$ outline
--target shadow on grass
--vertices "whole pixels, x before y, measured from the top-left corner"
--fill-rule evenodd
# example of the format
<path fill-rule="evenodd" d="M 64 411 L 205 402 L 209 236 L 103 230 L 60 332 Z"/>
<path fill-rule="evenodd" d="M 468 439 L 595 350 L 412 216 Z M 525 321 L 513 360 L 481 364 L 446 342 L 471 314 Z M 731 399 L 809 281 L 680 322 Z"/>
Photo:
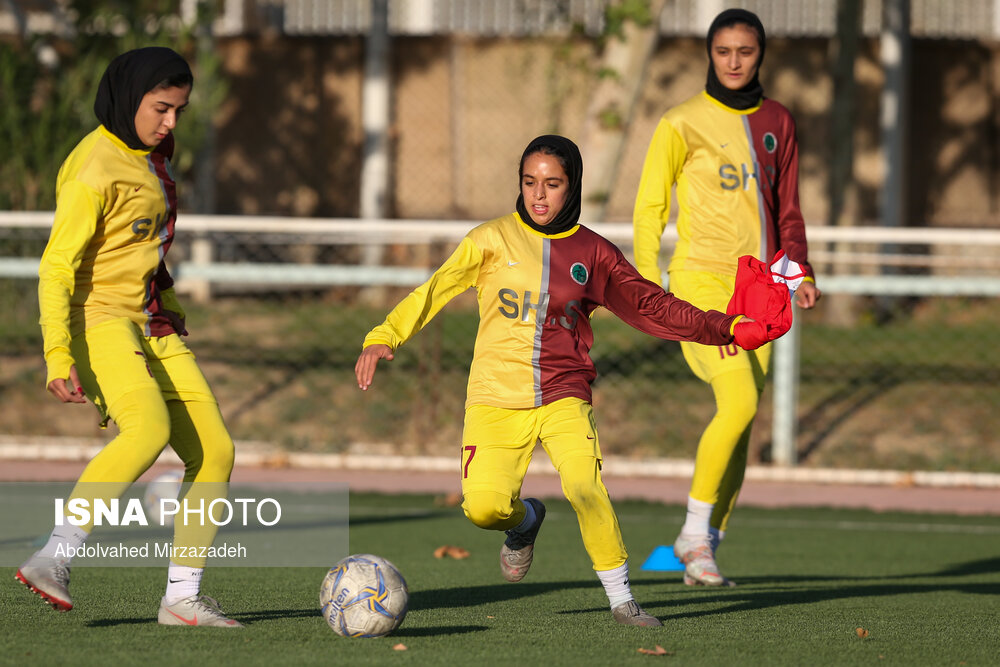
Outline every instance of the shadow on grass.
<path fill-rule="evenodd" d="M 448 626 L 415 628 L 409 629 L 405 625 L 390 634 L 394 638 L 409 637 L 411 638 L 455 635 L 486 631 L 490 629 L 488 626 L 477 625 L 459 626 Z"/>
<path fill-rule="evenodd" d="M 784 606 L 856 598 L 927 594 L 950 592 L 995 596 L 1000 594 L 1000 583 L 986 582 L 963 583 L 955 580 L 930 583 L 903 583 L 904 580 L 951 577 L 956 578 L 1000 573 L 1000 558 L 988 558 L 950 566 L 934 572 L 862 577 L 822 576 L 741 577 L 736 588 L 682 587 L 687 594 L 681 598 L 651 600 L 643 599 L 643 606 L 653 613 L 664 610 L 674 612 L 660 616 L 661 620 L 699 617 L 729 613 L 738 613 Z M 646 583 L 656 584 L 680 585 L 679 579 L 671 578 Z M 685 611 L 686 606 L 705 605 L 720 605 L 712 608 Z M 771 586 L 768 590 L 750 589 L 757 586 Z M 584 609 L 565 613 L 595 611 L 595 609 Z"/>
<path fill-rule="evenodd" d="M 704 617 L 730 613 L 741 613 L 778 607 L 857 598 L 937 593 L 950 591 L 982 595 L 1000 595 L 1000 584 L 873 584 L 857 586 L 846 585 L 828 589 L 808 588 L 778 591 L 738 592 L 740 588 L 728 589 L 728 594 L 695 595 L 679 600 L 660 600 L 643 602 L 643 606 L 649 611 L 664 610 L 672 612 L 659 616 L 661 620 Z M 724 606 L 689 611 L 677 610 L 689 605 L 720 604 Z"/>
<path fill-rule="evenodd" d="M 301 609 L 283 609 L 244 613 L 231 613 L 227 616 L 248 625 L 258 621 L 279 620 L 312 617 L 320 618 L 321 615 L 318 608 L 303 608 Z M 94 620 L 87 623 L 87 627 L 111 627 L 125 625 L 157 625 L 157 617 L 152 617 L 128 618 L 111 618 Z"/>
<path fill-rule="evenodd" d="M 152 617 L 113 618 L 93 620 L 86 623 L 86 627 L 91 627 L 95 628 L 104 627 L 112 627 L 124 625 L 153 625 L 157 624 L 157 618 L 154 616 Z"/>
<path fill-rule="evenodd" d="M 467 607 L 488 603 L 500 602 L 536 596 L 551 592 L 572 589 L 600 587 L 600 583 L 593 579 L 576 581 L 556 581 L 532 583 L 502 584 L 483 586 L 444 588 L 410 592 L 409 607 L 411 611 L 431 609 Z"/>
<path fill-rule="evenodd" d="M 990 574 L 1000 572 L 1000 557 L 978 560 L 951 566 L 933 574 L 936 576 L 962 576 L 984 574 Z"/>

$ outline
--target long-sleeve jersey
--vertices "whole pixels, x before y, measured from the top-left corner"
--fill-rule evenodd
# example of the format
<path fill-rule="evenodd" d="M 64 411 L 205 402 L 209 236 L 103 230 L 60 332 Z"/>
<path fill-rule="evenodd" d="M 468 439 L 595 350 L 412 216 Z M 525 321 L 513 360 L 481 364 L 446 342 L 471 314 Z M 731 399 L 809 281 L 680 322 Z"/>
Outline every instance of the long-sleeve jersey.
<path fill-rule="evenodd" d="M 734 339 L 730 332 L 737 317 L 714 311 L 702 311 L 641 277 L 616 246 L 591 230 L 579 225 L 561 234 L 548 236 L 527 227 L 515 212 L 477 226 L 466 235 L 449 259 L 423 284 L 403 299 L 365 339 L 364 346 L 383 343 L 394 349 L 414 336 L 450 299 L 469 288 L 477 288 L 480 320 L 468 385 L 467 404 L 519 409 L 540 406 L 569 396 L 591 401 L 591 385 L 597 374 L 589 353 L 594 339 L 589 316 L 600 305 L 640 331 L 668 340 L 689 340 L 712 345 L 727 345 Z"/>
<path fill-rule="evenodd" d="M 672 188 L 676 183 L 678 242 L 667 270 L 699 270 L 735 275 L 738 257 L 749 254 L 766 262 L 781 248 L 789 258 L 801 264 L 812 279 L 812 269 L 808 266 L 805 228 L 798 199 L 798 153 L 794 121 L 785 106 L 765 98 L 760 105 L 743 111 L 730 108 L 702 92 L 667 112 L 660 120 L 647 152 L 636 200 L 633 220 L 636 265 L 643 276 L 660 284 L 658 260 L 662 235 L 669 218 Z"/>
<path fill-rule="evenodd" d="M 163 314 L 163 290 L 172 298 L 172 281 L 162 261 L 172 242 L 176 215 L 176 191 L 169 160 L 173 145 L 172 135 L 153 151 L 132 150 L 101 125 L 78 144 L 64 162 L 57 177 L 57 205 L 52 230 L 40 263 L 38 288 L 41 326 L 49 381 L 56 377 L 66 377 L 73 362 L 69 349 L 72 337 L 101 322 L 123 317 L 133 320 L 147 336 L 160 336 L 175 332 L 170 322 Z"/>

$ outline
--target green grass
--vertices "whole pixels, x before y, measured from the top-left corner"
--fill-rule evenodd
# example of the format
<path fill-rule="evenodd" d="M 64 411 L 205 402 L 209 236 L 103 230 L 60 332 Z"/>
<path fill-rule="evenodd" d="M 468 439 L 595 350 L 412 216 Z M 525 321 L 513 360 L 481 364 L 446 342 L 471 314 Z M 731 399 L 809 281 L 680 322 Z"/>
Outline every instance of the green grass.
<path fill-rule="evenodd" d="M 350 551 L 377 553 L 395 562 L 410 582 L 410 612 L 400 629 L 387 639 L 353 640 L 337 637 L 318 614 L 318 594 L 323 568 L 264 569 L 218 568 L 207 571 L 203 588 L 248 627 L 239 631 L 158 627 L 154 620 L 166 573 L 161 568 L 76 568 L 73 572 L 74 611 L 55 614 L 8 578 L 0 590 L 0 662 L 7 664 L 189 664 L 610 665 L 626 664 L 741 665 L 992 665 L 1000 654 L 1000 519 L 813 509 L 739 509 L 719 558 L 725 572 L 741 585 L 731 589 L 687 588 L 676 573 L 644 572 L 639 567 L 655 546 L 672 541 L 683 515 L 682 508 L 625 501 L 616 505 L 631 558 L 633 592 L 646 609 L 664 621 L 664 628 L 632 628 L 615 625 L 582 546 L 575 517 L 565 500 L 547 500 L 549 510 L 531 573 L 521 584 L 503 583 L 496 561 L 502 535 L 473 527 L 456 508 L 439 508 L 429 496 L 351 495 Z M 433 550 L 443 544 L 461 545 L 472 553 L 467 560 L 434 559 Z M 641 655 L 637 650 L 660 645 L 671 654 L 661 657 Z M 858 627 L 868 630 L 868 638 L 858 638 Z M 409 650 L 392 650 L 400 642 Z"/>

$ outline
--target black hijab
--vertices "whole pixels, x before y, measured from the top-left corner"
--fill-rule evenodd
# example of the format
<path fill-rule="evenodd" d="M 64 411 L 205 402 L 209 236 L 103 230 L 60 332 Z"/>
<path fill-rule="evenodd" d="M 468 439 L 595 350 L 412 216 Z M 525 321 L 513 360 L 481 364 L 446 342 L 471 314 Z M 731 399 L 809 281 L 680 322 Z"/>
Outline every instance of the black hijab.
<path fill-rule="evenodd" d="M 112 60 L 105 71 L 99 84 L 93 110 L 103 126 L 134 150 L 149 150 L 149 146 L 144 145 L 136 134 L 134 121 L 137 110 L 144 95 L 166 81 L 171 86 L 192 85 L 193 77 L 186 61 L 173 50 L 165 47 L 145 47 L 121 54 Z"/>
<path fill-rule="evenodd" d="M 706 91 L 709 95 L 731 108 L 742 110 L 755 106 L 763 96 L 763 89 L 758 79 L 759 69 L 764 57 L 766 39 L 763 25 L 755 13 L 742 9 L 728 9 L 719 14 L 713 21 L 707 34 L 707 47 L 709 55 L 709 64 Z M 756 30 L 760 52 L 754 77 L 743 87 L 737 90 L 731 90 L 725 87 L 718 78 L 711 58 L 713 37 L 719 29 L 731 27 L 738 24 L 744 24 Z"/>
<path fill-rule="evenodd" d="M 567 231 L 577 224 L 581 213 L 583 164 L 580 152 L 575 143 L 561 135 L 542 135 L 532 140 L 525 149 L 520 160 L 518 189 L 520 193 L 520 184 L 525 161 L 532 154 L 540 152 L 552 155 L 558 158 L 566 173 L 569 181 L 569 191 L 563 207 L 552 221 L 544 226 L 536 224 L 531 218 L 524 203 L 523 195 L 519 193 L 516 204 L 516 209 L 523 222 L 534 230 L 547 235 L 553 235 Z"/>

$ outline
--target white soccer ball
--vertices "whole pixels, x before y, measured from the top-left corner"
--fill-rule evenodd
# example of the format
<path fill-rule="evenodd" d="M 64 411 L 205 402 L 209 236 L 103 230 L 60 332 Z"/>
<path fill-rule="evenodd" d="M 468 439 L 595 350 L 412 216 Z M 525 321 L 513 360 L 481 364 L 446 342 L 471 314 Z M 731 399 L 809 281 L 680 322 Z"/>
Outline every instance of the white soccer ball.
<path fill-rule="evenodd" d="M 323 581 L 320 593 L 320 602 L 322 614 L 334 632 L 345 637 L 380 637 L 395 631 L 404 620 L 408 607 L 408 590 L 406 581 L 397 568 L 388 560 L 371 554 L 355 554 L 342 560 L 329 570 Z"/>
<path fill-rule="evenodd" d="M 147 487 L 144 497 L 144 505 L 148 519 L 152 525 L 167 526 L 172 526 L 174 522 L 174 514 L 161 515 L 161 498 L 177 499 L 184 476 L 184 471 L 174 470 L 162 474 L 151 480 Z"/>

